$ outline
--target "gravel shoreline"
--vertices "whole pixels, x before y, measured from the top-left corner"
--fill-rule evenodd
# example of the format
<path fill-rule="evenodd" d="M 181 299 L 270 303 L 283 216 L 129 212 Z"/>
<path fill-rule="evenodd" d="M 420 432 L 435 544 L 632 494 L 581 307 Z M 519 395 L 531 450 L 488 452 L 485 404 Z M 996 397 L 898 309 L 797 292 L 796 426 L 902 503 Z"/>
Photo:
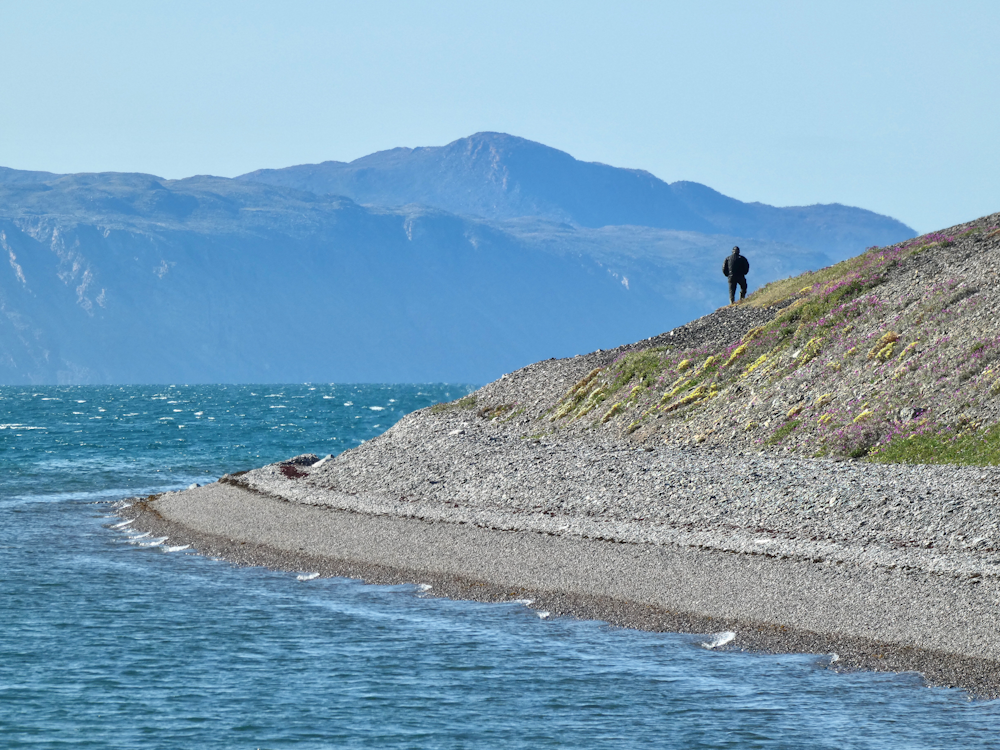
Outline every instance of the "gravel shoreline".
<path fill-rule="evenodd" d="M 335 458 L 302 457 L 235 476 L 206 487 L 146 499 L 122 511 L 138 527 L 194 546 L 201 552 L 242 564 L 354 577 L 377 583 L 427 583 L 439 595 L 490 601 L 531 598 L 541 610 L 644 629 L 697 633 L 735 632 L 726 648 L 823 654 L 833 669 L 918 670 L 930 684 L 962 686 L 976 696 L 1000 697 L 1000 554 L 992 547 L 1000 521 L 996 502 L 1000 471 L 995 467 L 904 466 L 818 460 L 705 446 L 682 447 L 630 439 L 596 430 L 537 431 L 543 414 L 580 378 L 628 349 L 733 340 L 774 314 L 774 309 L 727 308 L 660 337 L 619 349 L 532 365 L 480 389 L 475 400 L 408 415 L 385 434 Z M 508 403 L 520 408 L 498 413 L 494 407 Z"/>

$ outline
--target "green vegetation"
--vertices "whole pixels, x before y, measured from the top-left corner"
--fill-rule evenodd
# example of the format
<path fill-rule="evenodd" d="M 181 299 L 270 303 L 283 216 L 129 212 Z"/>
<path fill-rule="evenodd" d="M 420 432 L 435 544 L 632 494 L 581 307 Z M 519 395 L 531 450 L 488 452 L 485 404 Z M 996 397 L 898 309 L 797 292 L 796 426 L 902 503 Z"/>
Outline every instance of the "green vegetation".
<path fill-rule="evenodd" d="M 444 402 L 436 404 L 430 407 L 432 413 L 440 413 L 457 410 L 468 410 L 473 409 L 476 405 L 476 396 L 471 394 L 452 402 Z"/>
<path fill-rule="evenodd" d="M 946 432 L 913 435 L 905 439 L 895 440 L 884 446 L 874 450 L 867 458 L 873 462 L 888 463 L 950 464 L 979 466 L 1000 464 L 1000 424 L 987 429 L 968 431 L 950 435 Z"/>
<path fill-rule="evenodd" d="M 766 442 L 770 445 L 776 445 L 789 435 L 801 424 L 802 420 L 793 420 L 779 427 Z"/>

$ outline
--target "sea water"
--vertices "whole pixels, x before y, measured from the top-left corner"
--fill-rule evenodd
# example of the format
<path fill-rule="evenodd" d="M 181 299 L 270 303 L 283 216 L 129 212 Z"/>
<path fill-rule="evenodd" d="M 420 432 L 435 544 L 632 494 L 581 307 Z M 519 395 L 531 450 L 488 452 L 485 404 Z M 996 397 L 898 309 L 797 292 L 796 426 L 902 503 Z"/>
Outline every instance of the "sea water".
<path fill-rule="evenodd" d="M 461 386 L 298 385 L 294 386 L 0 387 L 0 747 L 7 748 L 843 748 L 1000 748 L 1000 703 L 970 700 L 961 690 L 924 687 L 917 674 L 836 673 L 828 655 L 761 655 L 708 647 L 726 640 L 721 634 L 684 635 L 637 632 L 591 621 L 546 617 L 522 603 L 486 604 L 438 599 L 422 585 L 383 586 L 231 565 L 129 530 L 110 510 L 122 498 L 188 486 L 304 452 L 337 453 L 381 433 L 408 411 L 465 394 Z"/>

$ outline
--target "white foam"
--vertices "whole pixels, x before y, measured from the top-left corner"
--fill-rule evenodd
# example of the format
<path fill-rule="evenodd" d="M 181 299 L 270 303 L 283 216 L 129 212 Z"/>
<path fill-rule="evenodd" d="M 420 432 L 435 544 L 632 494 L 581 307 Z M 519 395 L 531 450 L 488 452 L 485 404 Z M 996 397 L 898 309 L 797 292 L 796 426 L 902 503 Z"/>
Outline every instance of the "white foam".
<path fill-rule="evenodd" d="M 525 606 L 529 606 L 535 601 L 532 599 L 517 599 L 512 601 L 513 603 L 520 604 Z"/>
<path fill-rule="evenodd" d="M 835 653 L 831 653 L 830 656 L 830 664 L 832 664 L 840 660 L 839 654 Z"/>
<path fill-rule="evenodd" d="M 370 406 L 369 409 L 375 411 L 380 411 L 384 410 L 384 407 L 380 406 Z"/>
<path fill-rule="evenodd" d="M 136 535 L 130 536 L 128 540 L 131 544 L 138 540 L 146 538 L 151 536 L 151 532 L 147 532 Z"/>
<path fill-rule="evenodd" d="M 702 642 L 700 645 L 704 648 L 711 650 L 726 645 L 735 639 L 737 633 L 730 631 L 709 634 L 711 641 Z"/>
<path fill-rule="evenodd" d="M 297 576 L 297 580 L 301 582 L 313 580 L 320 576 L 320 572 L 313 572 L 301 574 Z"/>
<path fill-rule="evenodd" d="M 111 528 L 122 528 L 129 525 L 133 523 L 137 519 L 129 519 L 113 525 Z M 126 506 L 129 507 L 131 506 Z"/>
<path fill-rule="evenodd" d="M 549 618 L 550 614 L 550 612 L 546 611 L 537 611 L 536 613 L 540 619 L 545 619 Z"/>
<path fill-rule="evenodd" d="M 147 547 L 156 547 L 160 546 L 167 541 L 168 537 L 161 537 L 163 538 L 152 539 L 146 542 L 140 542 L 138 546 Z"/>
<path fill-rule="evenodd" d="M 420 584 L 418 584 L 419 591 L 425 592 L 430 590 L 434 587 L 432 585 L 424 583 Z"/>
<path fill-rule="evenodd" d="M 177 552 L 185 550 L 190 548 L 190 545 L 180 545 L 178 546 L 170 546 L 162 547 L 162 551 L 166 553 Z"/>
<path fill-rule="evenodd" d="M 40 430 L 45 428 L 41 427 L 29 426 L 17 423 L 7 423 L 3 424 L 0 424 L 0 430 L 8 429 L 11 430 Z"/>

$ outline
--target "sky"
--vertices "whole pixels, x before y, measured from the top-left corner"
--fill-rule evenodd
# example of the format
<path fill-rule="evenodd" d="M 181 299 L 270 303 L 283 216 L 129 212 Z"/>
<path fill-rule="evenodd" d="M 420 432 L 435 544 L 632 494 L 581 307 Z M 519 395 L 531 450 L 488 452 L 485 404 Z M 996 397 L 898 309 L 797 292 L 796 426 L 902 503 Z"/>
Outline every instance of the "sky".
<path fill-rule="evenodd" d="M 200 174 L 233 176 L 260 168 L 356 158 L 396 146 L 438 146 L 479 131 L 502 131 L 561 149 L 580 159 L 647 170 L 665 181 L 698 181 L 735 198 L 784 206 L 838 202 L 888 214 L 925 233 L 1000 210 L 1000 44 L 1000 3 L 892 1 L 840 2 L 468 2 L 294 2 L 185 2 L 67 2 L 0 0 L 0 167 L 58 172 L 128 171 L 177 178 Z"/>

